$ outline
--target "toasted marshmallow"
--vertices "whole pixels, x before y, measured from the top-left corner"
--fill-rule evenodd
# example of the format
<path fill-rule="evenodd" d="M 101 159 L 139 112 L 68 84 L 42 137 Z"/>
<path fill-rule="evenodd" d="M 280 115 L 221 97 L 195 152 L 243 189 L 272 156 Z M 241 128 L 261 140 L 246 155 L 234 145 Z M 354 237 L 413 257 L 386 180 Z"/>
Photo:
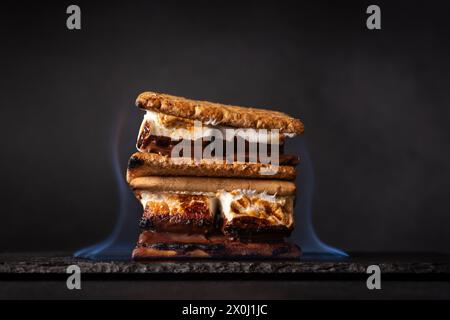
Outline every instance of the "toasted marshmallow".
<path fill-rule="evenodd" d="M 214 216 L 220 214 L 219 207 L 221 210 L 222 217 L 225 226 L 231 226 L 239 228 L 238 224 L 240 219 L 252 220 L 255 225 L 261 224 L 264 228 L 277 227 L 281 227 L 287 230 L 293 228 L 294 219 L 293 214 L 293 196 L 286 196 L 270 195 L 265 192 L 258 192 L 254 190 L 241 190 L 240 189 L 229 192 L 220 189 L 217 193 L 205 192 L 166 192 L 162 193 L 145 191 L 139 191 L 137 195 L 144 209 L 144 217 L 155 219 L 156 218 L 165 216 L 164 220 L 167 220 L 174 216 L 181 217 L 184 219 L 205 219 L 214 220 Z M 180 222 L 184 221 L 177 218 L 171 220 Z"/>
<path fill-rule="evenodd" d="M 277 129 L 268 130 L 264 129 L 242 128 L 236 128 L 219 125 L 219 122 L 213 119 L 203 123 L 189 119 L 172 116 L 148 110 L 145 115 L 139 131 L 139 137 L 141 136 L 146 124 L 151 130 L 151 135 L 168 137 L 174 140 L 180 140 L 184 139 L 191 140 L 213 136 L 222 140 L 230 141 L 237 137 L 244 139 L 252 143 L 271 143 L 280 143 L 280 136 L 287 137 L 292 137 L 296 135 L 289 133 L 280 134 Z"/>
<path fill-rule="evenodd" d="M 213 229 L 215 216 L 217 210 L 216 199 L 214 196 L 199 194 L 167 193 L 152 193 L 143 191 L 139 196 L 144 209 L 144 213 L 140 224 L 142 228 L 156 231 L 182 233 L 208 233 Z"/>
<path fill-rule="evenodd" d="M 270 195 L 264 192 L 257 192 L 253 190 L 236 190 L 229 192 L 221 190 L 216 194 L 220 202 L 222 213 L 226 224 L 228 223 L 232 224 L 234 219 L 243 218 L 252 218 L 264 220 L 265 226 L 283 226 L 289 229 L 293 227 L 294 220 L 293 217 L 293 196 L 284 196 Z"/>
<path fill-rule="evenodd" d="M 140 191 L 140 201 L 144 210 L 149 202 L 160 203 L 166 203 L 169 208 L 177 208 L 181 207 L 183 202 L 187 202 L 184 200 L 195 201 L 200 201 L 205 202 L 207 206 L 210 210 L 213 215 L 217 209 L 217 202 L 214 193 L 200 192 L 180 192 L 160 193 L 156 193 L 145 191 Z M 192 199 L 187 198 L 191 197 Z"/>

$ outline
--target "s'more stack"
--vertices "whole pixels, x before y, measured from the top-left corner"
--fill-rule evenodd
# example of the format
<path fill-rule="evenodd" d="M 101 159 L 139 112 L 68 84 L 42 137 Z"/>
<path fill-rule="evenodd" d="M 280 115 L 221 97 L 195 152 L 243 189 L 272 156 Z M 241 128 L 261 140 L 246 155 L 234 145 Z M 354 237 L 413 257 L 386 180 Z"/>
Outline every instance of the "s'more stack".
<path fill-rule="evenodd" d="M 286 240 L 294 228 L 294 211 L 296 166 L 298 162 L 298 156 L 284 154 L 285 139 L 303 133 L 304 129 L 302 122 L 281 112 L 201 101 L 152 92 L 144 92 L 138 96 L 135 104 L 146 112 L 140 128 L 137 140 L 137 152 L 130 157 L 127 170 L 127 182 L 144 209 L 140 225 L 142 230 L 132 256 L 136 260 L 191 258 L 214 258 L 227 259 L 250 258 L 299 258 L 300 248 Z"/>

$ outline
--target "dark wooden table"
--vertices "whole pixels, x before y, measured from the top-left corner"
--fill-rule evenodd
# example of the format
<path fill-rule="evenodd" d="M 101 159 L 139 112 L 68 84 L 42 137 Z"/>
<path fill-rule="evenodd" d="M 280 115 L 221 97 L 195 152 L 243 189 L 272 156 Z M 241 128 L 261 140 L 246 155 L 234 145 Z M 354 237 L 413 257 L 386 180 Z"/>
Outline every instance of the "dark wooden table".
<path fill-rule="evenodd" d="M 153 299 L 338 299 L 356 298 L 365 299 L 413 299 L 418 298 L 441 299 L 450 299 L 450 255 L 423 253 L 355 253 L 346 258 L 338 258 L 330 256 L 306 256 L 299 261 L 158 261 L 143 263 L 128 261 L 92 261 L 74 258 L 65 254 L 47 254 L 0 254 L 0 299 L 31 299 L 35 298 L 46 299 L 100 298 Z M 77 264 L 81 268 L 82 290 L 68 290 L 66 286 L 67 266 Z M 368 290 L 366 285 L 367 275 L 366 268 L 373 264 L 381 266 L 381 290 Z"/>

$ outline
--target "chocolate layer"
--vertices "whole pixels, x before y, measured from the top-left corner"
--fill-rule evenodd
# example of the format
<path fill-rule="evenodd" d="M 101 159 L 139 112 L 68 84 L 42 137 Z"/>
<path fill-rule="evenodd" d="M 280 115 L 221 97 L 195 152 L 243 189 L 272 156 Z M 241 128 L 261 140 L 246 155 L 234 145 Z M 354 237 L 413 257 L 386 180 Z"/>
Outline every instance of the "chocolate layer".
<path fill-rule="evenodd" d="M 166 156 L 171 156 L 173 149 L 182 140 L 173 140 L 168 137 L 151 135 L 149 130 L 145 130 L 145 125 L 138 139 L 137 148 L 142 152 L 146 152 L 155 153 Z M 294 155 L 284 155 L 284 144 L 279 144 L 279 165 L 289 165 L 294 166 L 299 163 L 299 158 Z M 250 144 L 246 139 L 245 144 L 245 148 L 246 152 L 243 156 L 245 162 L 249 162 L 256 157 L 257 162 L 261 162 L 259 158 L 259 154 L 254 155 L 249 152 L 250 148 Z M 181 153 L 178 155 L 181 157 L 188 157 L 195 158 L 194 149 L 195 141 L 189 140 L 191 147 L 191 154 L 189 155 Z M 238 146 L 237 138 L 234 138 L 234 146 L 233 161 L 238 161 L 237 144 Z M 204 150 L 212 141 L 203 140 L 200 142 L 202 146 L 202 154 Z M 267 144 L 267 156 L 270 157 L 271 151 L 271 145 Z M 224 153 L 226 150 L 226 141 L 222 141 Z M 259 147 L 258 145 L 254 147 L 258 153 Z M 227 155 L 223 155 L 224 160 Z M 214 152 L 211 156 L 215 156 Z"/>
<path fill-rule="evenodd" d="M 209 238 L 204 237 L 200 240 L 198 236 L 178 236 L 168 233 L 160 233 L 148 231 L 144 231 L 141 235 L 138 243 L 133 251 L 132 257 L 136 260 L 178 258 L 188 258 L 192 257 L 229 259 L 238 258 L 299 258 L 301 254 L 299 247 L 294 244 L 283 242 L 243 242 L 234 240 L 221 236 L 217 236 Z M 193 237 L 191 242 L 190 237 Z"/>

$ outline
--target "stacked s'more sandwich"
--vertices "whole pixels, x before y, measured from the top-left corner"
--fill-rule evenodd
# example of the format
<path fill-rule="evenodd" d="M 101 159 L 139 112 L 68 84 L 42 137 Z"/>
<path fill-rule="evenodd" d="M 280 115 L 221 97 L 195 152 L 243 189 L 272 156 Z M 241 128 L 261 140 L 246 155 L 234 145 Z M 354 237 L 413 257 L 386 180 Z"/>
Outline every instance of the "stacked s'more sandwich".
<path fill-rule="evenodd" d="M 135 104 L 146 112 L 137 137 L 137 152 L 130 157 L 127 170 L 127 182 L 144 208 L 140 226 L 142 230 L 132 256 L 134 260 L 185 258 L 296 258 L 300 256 L 300 248 L 286 239 L 294 229 L 294 214 L 296 165 L 299 160 L 297 156 L 284 154 L 285 139 L 304 132 L 303 123 L 281 112 L 193 100 L 166 94 L 144 92 L 138 96 Z"/>

